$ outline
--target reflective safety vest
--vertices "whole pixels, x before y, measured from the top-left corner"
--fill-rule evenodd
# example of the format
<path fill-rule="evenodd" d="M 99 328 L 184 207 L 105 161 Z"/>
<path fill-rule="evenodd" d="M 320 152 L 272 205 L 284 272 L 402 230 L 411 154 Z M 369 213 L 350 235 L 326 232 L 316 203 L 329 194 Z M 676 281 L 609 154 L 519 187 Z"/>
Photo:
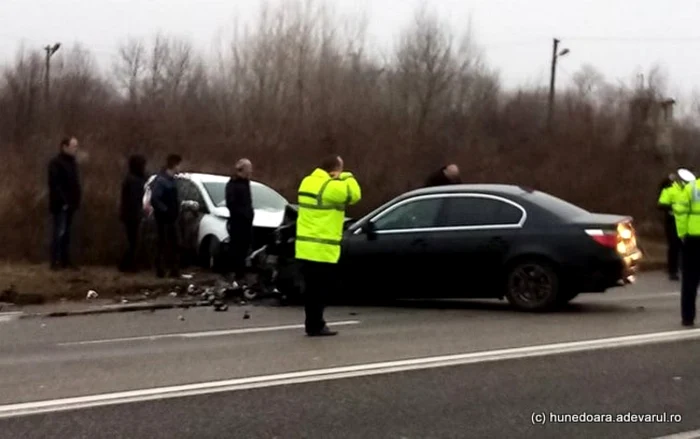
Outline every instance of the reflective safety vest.
<path fill-rule="evenodd" d="M 669 186 L 664 188 L 661 192 L 658 201 L 659 206 L 668 208 L 670 213 L 672 214 L 672 209 L 674 200 L 677 200 L 679 195 L 683 191 L 683 187 L 679 182 L 674 182 Z"/>
<path fill-rule="evenodd" d="M 686 226 L 683 217 L 687 212 L 687 203 L 683 200 L 685 199 L 684 190 L 684 185 L 677 182 L 673 182 L 672 185 L 665 188 L 661 191 L 658 202 L 659 206 L 669 208 L 668 213 L 674 217 L 676 223 L 676 227 L 679 232 Z"/>
<path fill-rule="evenodd" d="M 687 184 L 682 190 L 678 201 L 673 204 L 674 208 L 674 214 L 676 218 L 676 224 L 678 232 L 678 236 L 682 238 L 686 236 L 700 237 L 700 181 L 694 181 Z"/>
<path fill-rule="evenodd" d="M 361 199 L 361 190 L 359 184 L 350 172 L 344 172 L 337 178 L 332 178 L 329 173 L 321 169 L 316 169 L 302 181 L 298 190 L 298 201 L 299 207 L 296 228 L 295 255 L 297 259 L 328 263 L 337 263 L 340 257 L 341 243 L 343 233 L 346 207 L 356 203 Z"/>

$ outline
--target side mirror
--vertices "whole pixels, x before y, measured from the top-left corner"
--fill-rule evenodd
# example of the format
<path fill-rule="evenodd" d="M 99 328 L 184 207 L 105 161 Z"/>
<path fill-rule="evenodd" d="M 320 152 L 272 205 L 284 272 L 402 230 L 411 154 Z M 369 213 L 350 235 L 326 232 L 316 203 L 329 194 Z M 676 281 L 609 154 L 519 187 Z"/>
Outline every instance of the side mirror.
<path fill-rule="evenodd" d="M 369 221 L 364 225 L 362 226 L 362 230 L 366 235 L 368 239 L 372 240 L 376 238 L 376 226 L 373 221 Z"/>

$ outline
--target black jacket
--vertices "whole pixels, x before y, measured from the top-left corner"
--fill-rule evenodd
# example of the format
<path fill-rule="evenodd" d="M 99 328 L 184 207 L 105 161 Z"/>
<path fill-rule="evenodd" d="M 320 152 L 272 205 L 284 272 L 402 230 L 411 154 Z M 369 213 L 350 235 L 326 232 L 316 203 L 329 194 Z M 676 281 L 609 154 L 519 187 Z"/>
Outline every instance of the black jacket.
<path fill-rule="evenodd" d="M 133 156 L 129 163 L 129 172 L 123 181 L 121 191 L 120 216 L 121 221 L 125 223 L 136 223 L 140 222 L 143 216 L 143 204 L 144 188 L 146 183 L 145 160 Z"/>
<path fill-rule="evenodd" d="M 61 153 L 49 162 L 48 171 L 49 197 L 50 211 L 55 214 L 61 211 L 65 208 L 70 211 L 76 211 L 80 206 L 82 192 L 78 167 L 76 158 L 65 153 Z"/>
<path fill-rule="evenodd" d="M 229 180 L 226 186 L 226 205 L 230 212 L 229 223 L 231 226 L 249 229 L 252 227 L 254 215 L 250 185 L 250 180 L 234 177 Z"/>
<path fill-rule="evenodd" d="M 454 184 L 459 184 L 461 180 L 452 181 L 446 176 L 444 172 L 447 166 L 445 166 L 433 173 L 429 176 L 425 183 L 425 187 L 430 187 L 447 185 Z"/>
<path fill-rule="evenodd" d="M 151 203 L 156 221 L 162 223 L 175 223 L 179 215 L 179 197 L 175 179 L 164 171 L 155 178 L 152 184 Z"/>

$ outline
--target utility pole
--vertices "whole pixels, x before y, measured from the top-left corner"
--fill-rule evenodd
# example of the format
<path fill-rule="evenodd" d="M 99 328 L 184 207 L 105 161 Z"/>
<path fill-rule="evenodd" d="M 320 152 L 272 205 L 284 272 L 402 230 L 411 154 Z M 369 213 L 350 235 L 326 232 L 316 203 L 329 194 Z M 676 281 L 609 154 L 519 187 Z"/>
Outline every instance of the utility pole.
<path fill-rule="evenodd" d="M 52 46 L 47 44 L 44 49 L 46 53 L 45 64 L 45 76 L 44 80 L 45 92 L 45 103 L 48 105 L 50 97 L 50 60 L 53 55 L 58 51 L 61 45 L 60 43 L 56 43 Z"/>
<path fill-rule="evenodd" d="M 560 51 L 558 51 L 560 40 L 553 38 L 553 47 L 551 65 L 550 88 L 549 92 L 548 115 L 548 122 L 547 120 L 548 129 L 551 130 L 552 129 L 553 119 L 555 100 L 555 85 L 556 71 L 557 61 L 559 57 L 567 55 L 570 51 L 566 48 Z"/>

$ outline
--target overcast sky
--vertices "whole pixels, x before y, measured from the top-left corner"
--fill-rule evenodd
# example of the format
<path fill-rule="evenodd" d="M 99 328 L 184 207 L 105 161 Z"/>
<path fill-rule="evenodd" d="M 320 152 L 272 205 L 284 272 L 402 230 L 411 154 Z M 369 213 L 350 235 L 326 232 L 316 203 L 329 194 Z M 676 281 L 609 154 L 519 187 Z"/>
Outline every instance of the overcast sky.
<path fill-rule="evenodd" d="M 677 98 L 687 98 L 695 90 L 700 90 L 700 0 L 372 0 L 316 0 L 334 6 L 338 13 L 360 15 L 364 13 L 369 21 L 371 38 L 381 44 L 391 44 L 402 27 L 409 23 L 416 8 L 423 4 L 450 22 L 456 31 L 465 30 L 471 20 L 476 41 L 483 49 L 488 64 L 498 70 L 506 86 L 548 83 L 552 37 L 558 37 L 572 53 L 561 59 L 558 80 L 564 85 L 582 64 L 592 64 L 610 80 L 630 81 L 639 72 L 646 71 L 655 63 L 662 65 L 670 79 L 670 94 Z M 245 21 L 254 17 L 262 1 L 254 0 L 0 0 L 0 61 L 10 60 L 22 42 L 28 47 L 41 47 L 56 40 L 66 44 L 78 41 L 90 48 L 103 67 L 110 67 L 118 43 L 129 36 L 150 37 L 158 31 L 184 36 L 203 49 L 210 49 L 217 32 L 230 29 L 235 17 Z"/>

